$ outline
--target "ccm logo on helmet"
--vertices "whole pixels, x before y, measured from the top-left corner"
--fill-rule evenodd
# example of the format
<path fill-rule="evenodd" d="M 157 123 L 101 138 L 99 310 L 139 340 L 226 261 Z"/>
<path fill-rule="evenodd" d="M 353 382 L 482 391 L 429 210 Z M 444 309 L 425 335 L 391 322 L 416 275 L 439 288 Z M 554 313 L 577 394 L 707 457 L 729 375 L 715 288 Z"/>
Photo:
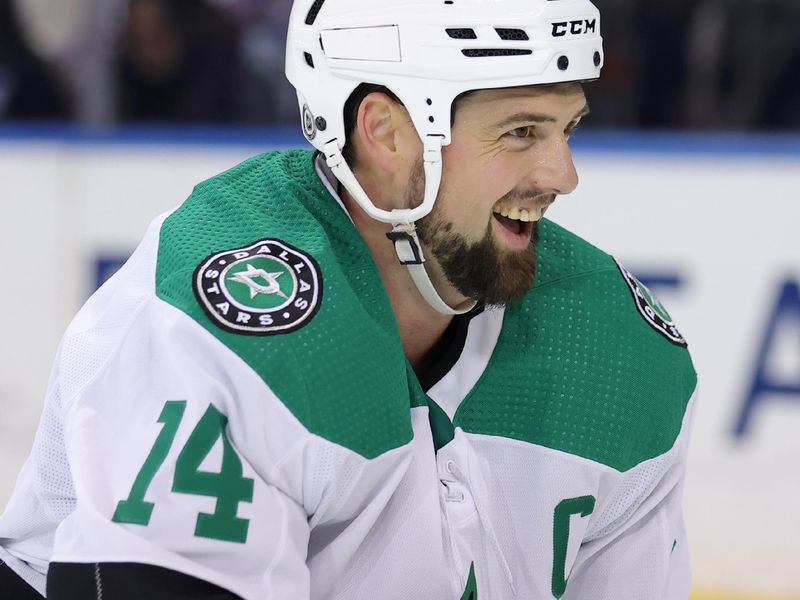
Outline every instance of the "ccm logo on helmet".
<path fill-rule="evenodd" d="M 556 22 L 552 23 L 552 37 L 563 37 L 568 34 L 573 35 L 577 35 L 597 32 L 597 19 L 581 19 L 572 21 Z"/>

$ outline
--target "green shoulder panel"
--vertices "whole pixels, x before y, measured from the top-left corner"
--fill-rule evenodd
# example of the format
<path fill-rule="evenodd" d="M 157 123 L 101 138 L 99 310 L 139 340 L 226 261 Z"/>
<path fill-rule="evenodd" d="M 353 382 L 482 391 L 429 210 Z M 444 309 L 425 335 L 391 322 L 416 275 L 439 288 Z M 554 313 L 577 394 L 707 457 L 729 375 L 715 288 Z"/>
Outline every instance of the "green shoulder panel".
<path fill-rule="evenodd" d="M 312 152 L 294 151 L 261 155 L 197 186 L 188 200 L 166 220 L 161 230 L 157 269 L 156 294 L 194 319 L 253 368 L 303 425 L 313 433 L 370 458 L 407 443 L 412 438 L 406 363 L 389 302 L 368 249 L 344 212 L 325 189 L 314 169 Z"/>
<path fill-rule="evenodd" d="M 614 259 L 550 221 L 541 222 L 537 283 L 524 299 L 507 307 L 501 336 L 489 366 L 455 416 L 455 424 L 466 431 L 513 438 L 577 455 L 623 471 L 669 450 L 680 431 L 685 410 L 696 384 L 696 376 L 689 354 L 676 330 L 665 332 L 655 326 L 661 322 L 640 311 L 643 302 L 632 290 L 640 289 L 664 323 L 670 318 L 638 282 L 633 284 Z"/>

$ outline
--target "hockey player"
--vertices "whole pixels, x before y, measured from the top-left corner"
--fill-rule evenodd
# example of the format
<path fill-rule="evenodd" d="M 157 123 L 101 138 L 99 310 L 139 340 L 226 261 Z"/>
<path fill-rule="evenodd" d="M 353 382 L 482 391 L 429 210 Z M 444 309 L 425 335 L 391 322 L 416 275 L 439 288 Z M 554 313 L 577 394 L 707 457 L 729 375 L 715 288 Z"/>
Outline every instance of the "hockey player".
<path fill-rule="evenodd" d="M 681 505 L 687 438 L 696 380 L 685 342 L 664 309 L 622 265 L 542 216 L 549 205 L 578 184 L 567 139 L 588 110 L 581 83 L 598 77 L 603 60 L 598 11 L 586 0 L 298 0 L 291 15 L 286 72 L 298 91 L 304 134 L 319 152 L 267 153 L 199 185 L 183 206 L 156 221 L 126 266 L 93 296 L 71 324 L 60 347 L 36 444 L 0 524 L 3 589 L 58 600 L 100 598 L 289 600 L 460 599 L 678 600 L 688 598 L 689 568 Z"/>

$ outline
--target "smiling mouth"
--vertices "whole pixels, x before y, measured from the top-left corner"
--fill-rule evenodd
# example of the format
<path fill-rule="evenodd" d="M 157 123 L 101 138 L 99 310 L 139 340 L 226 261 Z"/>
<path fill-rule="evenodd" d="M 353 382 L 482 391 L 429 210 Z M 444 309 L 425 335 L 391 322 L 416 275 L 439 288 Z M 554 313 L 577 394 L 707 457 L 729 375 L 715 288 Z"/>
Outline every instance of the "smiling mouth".
<path fill-rule="evenodd" d="M 502 247 L 513 252 L 524 251 L 529 247 L 532 241 L 534 229 L 538 221 L 523 221 L 505 216 L 494 212 L 494 216 L 497 239 Z"/>
<path fill-rule="evenodd" d="M 544 212 L 544 208 L 519 209 L 515 207 L 510 209 L 495 209 L 492 214 L 504 231 L 516 238 L 530 238 L 535 223 L 540 220 Z"/>
<path fill-rule="evenodd" d="M 499 213 L 494 213 L 493 216 L 500 224 L 504 229 L 515 235 L 521 235 L 528 234 L 532 231 L 533 223 L 532 221 L 522 221 L 518 219 L 513 219 L 507 216 L 504 216 Z"/>

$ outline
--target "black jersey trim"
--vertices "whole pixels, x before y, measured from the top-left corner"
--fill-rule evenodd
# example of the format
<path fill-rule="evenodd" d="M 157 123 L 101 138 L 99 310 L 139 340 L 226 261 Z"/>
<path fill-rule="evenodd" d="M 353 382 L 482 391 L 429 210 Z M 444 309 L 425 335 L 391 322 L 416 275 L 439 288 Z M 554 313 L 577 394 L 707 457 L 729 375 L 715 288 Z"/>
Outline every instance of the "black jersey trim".
<path fill-rule="evenodd" d="M 47 581 L 47 600 L 141 600 L 145 598 L 149 600 L 242 600 L 242 598 L 216 585 L 176 571 L 157 566 L 135 563 L 56 563 L 50 563 Z"/>
<path fill-rule="evenodd" d="M 30 586 L 4 562 L 0 559 L 0 591 L 2 591 L 0 598 L 18 600 L 43 600 L 43 598 L 34 588 Z"/>
<path fill-rule="evenodd" d="M 455 316 L 440 339 L 429 352 L 425 359 L 426 367 L 418 376 L 419 384 L 426 393 L 450 372 L 462 355 L 468 333 L 470 321 L 484 311 L 484 306 L 478 306 L 467 313 Z"/>

